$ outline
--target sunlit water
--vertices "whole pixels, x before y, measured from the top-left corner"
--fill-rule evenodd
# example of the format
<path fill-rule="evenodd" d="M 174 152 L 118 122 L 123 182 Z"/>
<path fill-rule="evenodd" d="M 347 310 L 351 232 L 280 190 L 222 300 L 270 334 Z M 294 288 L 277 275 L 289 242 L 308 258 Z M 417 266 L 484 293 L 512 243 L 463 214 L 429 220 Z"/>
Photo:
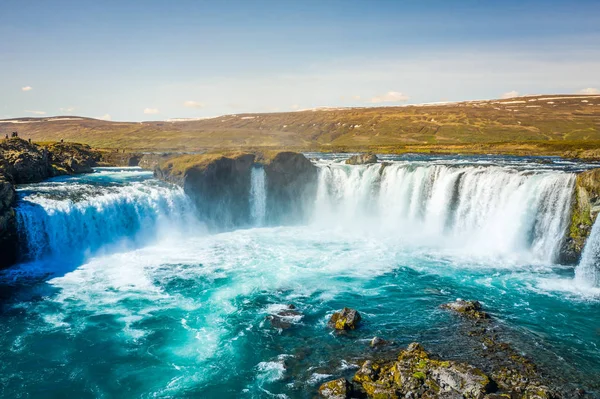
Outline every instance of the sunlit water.
<path fill-rule="evenodd" d="M 166 186 L 138 169 L 103 169 L 91 175 L 33 185 L 20 189 L 19 215 L 23 232 L 31 238 L 27 261 L 3 275 L 12 295 L 3 302 L 0 320 L 0 397 L 193 397 L 214 398 L 312 397 L 322 380 L 351 373 L 357 360 L 369 352 L 368 340 L 376 335 L 404 344 L 419 340 L 430 350 L 450 358 L 464 359 L 459 320 L 438 306 L 458 297 L 480 299 L 517 348 L 535 359 L 545 371 L 567 383 L 593 390 L 600 385 L 600 290 L 593 285 L 577 283 L 573 267 L 555 264 L 560 234 L 568 218 L 565 208 L 573 182 L 572 165 L 551 168 L 522 161 L 501 159 L 493 166 L 481 160 L 442 162 L 436 160 L 396 162 L 379 174 L 378 166 L 350 167 L 327 160 L 319 161 L 319 186 L 312 215 L 300 226 L 270 226 L 211 234 L 195 219 L 193 206 L 180 189 Z M 348 335 L 333 334 L 325 324 L 333 311 L 347 305 L 362 312 L 364 324 Z M 256 225 L 264 223 L 267 209 L 263 209 L 264 175 L 254 175 L 251 203 Z M 265 318 L 289 304 L 294 304 L 302 316 L 290 319 L 291 329 L 278 330 Z"/>

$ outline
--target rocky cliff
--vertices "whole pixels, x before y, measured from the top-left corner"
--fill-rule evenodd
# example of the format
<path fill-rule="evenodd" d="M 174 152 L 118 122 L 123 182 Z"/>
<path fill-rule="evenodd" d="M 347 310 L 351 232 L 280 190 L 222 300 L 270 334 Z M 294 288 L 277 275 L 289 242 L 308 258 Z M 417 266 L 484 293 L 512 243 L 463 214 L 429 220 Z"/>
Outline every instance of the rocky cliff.
<path fill-rule="evenodd" d="M 590 233 L 595 220 L 600 210 L 600 169 L 594 169 L 592 170 L 580 173 L 577 177 L 572 202 L 570 224 L 567 233 L 567 237 L 561 255 L 560 261 L 563 263 L 574 264 L 578 263 L 586 241 Z"/>
<path fill-rule="evenodd" d="M 14 263 L 17 257 L 17 250 L 18 246 L 16 228 L 15 212 L 13 207 L 16 200 L 15 185 L 37 182 L 55 176 L 90 172 L 100 159 L 100 154 L 86 145 L 71 143 L 55 143 L 44 145 L 39 145 L 17 138 L 0 141 L 0 267 L 5 267 Z"/>
<path fill-rule="evenodd" d="M 250 224 L 250 196 L 252 167 L 263 167 L 266 175 L 266 196 L 267 200 L 266 215 L 267 222 L 290 223 L 301 219 L 308 211 L 308 205 L 316 193 L 317 169 L 303 154 L 288 152 L 275 152 L 268 154 L 236 153 L 216 154 L 184 155 L 163 161 L 155 170 L 155 175 L 160 179 L 180 185 L 196 203 L 201 220 L 212 228 L 227 229 L 237 226 L 244 226 Z"/>
<path fill-rule="evenodd" d="M 283 223 L 293 223 L 302 220 L 309 214 L 311 206 L 315 199 L 317 187 L 317 167 L 302 154 L 293 152 L 280 152 L 263 161 L 267 183 L 267 221 L 272 223 L 276 222 Z"/>

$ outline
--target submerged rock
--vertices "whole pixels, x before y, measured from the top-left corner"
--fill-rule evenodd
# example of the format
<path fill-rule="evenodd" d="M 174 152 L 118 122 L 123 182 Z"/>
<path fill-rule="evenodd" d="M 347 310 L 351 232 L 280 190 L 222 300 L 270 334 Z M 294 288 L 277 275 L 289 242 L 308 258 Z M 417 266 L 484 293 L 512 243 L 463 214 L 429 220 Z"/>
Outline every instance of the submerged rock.
<path fill-rule="evenodd" d="M 344 378 L 338 379 L 326 382 L 319 387 L 319 393 L 321 397 L 329 399 L 345 399 L 350 397 L 351 387 L 350 383 Z"/>
<path fill-rule="evenodd" d="M 278 329 L 288 329 L 297 321 L 303 317 L 302 313 L 296 310 L 296 308 L 293 304 L 289 304 L 283 309 L 274 314 L 267 316 L 267 319 L 271 322 L 271 326 Z"/>
<path fill-rule="evenodd" d="M 489 319 L 490 317 L 487 313 L 482 310 L 481 304 L 477 301 L 466 301 L 461 299 L 457 299 L 456 301 L 441 305 L 442 308 L 449 309 L 454 311 L 461 315 L 473 320 L 480 320 Z"/>
<path fill-rule="evenodd" d="M 373 348 L 384 346 L 390 344 L 390 342 L 382 338 L 376 336 L 371 340 L 370 345 Z"/>
<path fill-rule="evenodd" d="M 348 159 L 347 159 L 345 163 L 351 165 L 356 165 L 373 164 L 378 162 L 378 157 L 374 154 L 368 153 L 364 153 L 366 154 L 361 154 L 352 156 Z"/>
<path fill-rule="evenodd" d="M 329 320 L 328 325 L 338 330 L 354 330 L 359 324 L 361 320 L 360 314 L 354 309 L 349 308 L 345 307 L 340 311 L 334 313 Z"/>

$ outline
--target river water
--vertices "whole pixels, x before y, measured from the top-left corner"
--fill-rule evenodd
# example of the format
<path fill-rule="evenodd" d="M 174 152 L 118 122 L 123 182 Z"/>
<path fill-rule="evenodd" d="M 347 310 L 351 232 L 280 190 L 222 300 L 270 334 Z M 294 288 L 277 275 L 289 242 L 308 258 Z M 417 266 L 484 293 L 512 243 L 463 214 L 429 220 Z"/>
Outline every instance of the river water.
<path fill-rule="evenodd" d="M 387 166 L 346 166 L 336 157 L 310 153 L 319 169 L 318 188 L 311 214 L 299 225 L 266 225 L 266 176 L 260 167 L 252 169 L 250 207 L 252 225 L 225 232 L 211 232 L 197 219 L 193 203 L 181 189 L 156 181 L 151 173 L 135 168 L 101 168 L 89 175 L 60 178 L 19 188 L 18 221 L 24 242 L 22 263 L 2 273 L 1 279 L 5 293 L 0 314 L 0 397 L 184 397 L 311 398 L 325 379 L 351 374 L 356 362 L 367 353 L 369 340 L 375 335 L 394 340 L 399 347 L 418 340 L 429 350 L 449 358 L 468 360 L 459 333 L 461 321 L 438 306 L 455 298 L 479 299 L 499 324 L 504 338 L 538 363 L 543 371 L 562 383 L 597 391 L 600 386 L 600 289 L 596 280 L 579 277 L 598 271 L 598 245 L 584 252 L 585 268 L 559 265 L 557 259 L 567 225 L 575 171 L 588 166 L 561 161 L 503 157 L 397 157 Z M 347 305 L 362 312 L 364 325 L 349 334 L 335 334 L 325 325 L 332 312 Z M 290 328 L 278 329 L 266 318 L 286 308 L 293 303 L 300 314 L 285 320 Z"/>

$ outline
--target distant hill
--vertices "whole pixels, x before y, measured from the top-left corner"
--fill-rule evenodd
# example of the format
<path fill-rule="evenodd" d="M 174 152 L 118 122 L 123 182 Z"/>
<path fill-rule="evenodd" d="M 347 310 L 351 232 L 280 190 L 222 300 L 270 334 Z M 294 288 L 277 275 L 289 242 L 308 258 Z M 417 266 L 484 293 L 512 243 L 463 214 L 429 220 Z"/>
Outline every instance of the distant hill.
<path fill-rule="evenodd" d="M 569 151 L 595 151 L 600 148 L 600 95 L 543 95 L 507 99 L 373 108 L 329 108 L 280 113 L 227 115 L 208 119 L 153 122 L 115 122 L 70 116 L 46 118 L 23 118 L 0 121 L 0 135 L 17 130 L 20 137 L 40 141 L 76 141 L 100 148 L 115 148 L 139 151 L 203 151 L 218 148 L 257 148 L 272 147 L 302 150 L 314 150 L 402 152 L 406 151 L 533 152 L 562 154 Z"/>

